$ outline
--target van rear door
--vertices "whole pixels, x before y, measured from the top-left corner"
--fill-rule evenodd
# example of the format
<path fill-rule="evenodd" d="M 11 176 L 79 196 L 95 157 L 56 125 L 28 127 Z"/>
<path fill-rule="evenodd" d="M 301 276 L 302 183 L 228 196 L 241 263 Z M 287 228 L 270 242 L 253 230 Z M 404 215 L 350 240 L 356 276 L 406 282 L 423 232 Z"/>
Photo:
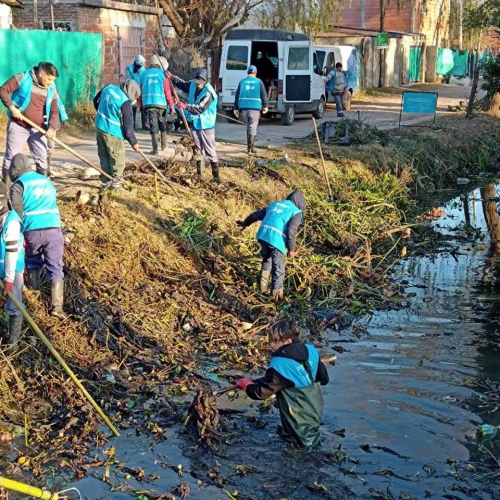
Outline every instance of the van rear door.
<path fill-rule="evenodd" d="M 247 70 L 250 63 L 251 45 L 251 41 L 239 40 L 228 42 L 224 46 L 219 75 L 222 80 L 221 91 L 221 101 L 222 105 L 233 105 L 236 91 L 240 81 L 247 76 Z"/>
<path fill-rule="evenodd" d="M 312 100 L 311 94 L 313 55 L 312 43 L 304 41 L 298 42 L 287 42 L 285 45 L 285 51 L 283 91 L 285 103 L 306 103 Z"/>

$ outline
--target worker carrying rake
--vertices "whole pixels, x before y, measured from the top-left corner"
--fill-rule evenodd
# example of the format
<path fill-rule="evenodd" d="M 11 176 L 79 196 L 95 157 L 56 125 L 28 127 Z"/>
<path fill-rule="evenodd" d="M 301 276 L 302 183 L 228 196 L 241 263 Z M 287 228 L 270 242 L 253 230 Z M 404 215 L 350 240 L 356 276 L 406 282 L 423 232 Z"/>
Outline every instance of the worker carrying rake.
<path fill-rule="evenodd" d="M 9 175 L 13 184 L 10 189 L 10 200 L 13 208 L 22 221 L 25 244 L 25 257 L 29 283 L 30 287 L 35 290 L 41 290 L 41 272 L 45 266 L 47 279 L 51 284 L 51 315 L 63 319 L 67 318 L 63 310 L 64 296 L 64 281 L 63 266 L 64 238 L 61 228 L 61 218 L 57 203 L 57 194 L 55 186 L 50 179 L 32 170 L 29 159 L 24 154 L 17 154 L 13 159 L 10 165 Z"/>
<path fill-rule="evenodd" d="M 8 200 L 8 191 L 5 183 L 0 183 L 0 279 L 4 280 L 5 310 L 9 317 L 9 336 L 8 340 L 10 344 L 15 344 L 18 340 L 20 336 L 22 328 L 23 318 L 22 314 L 7 295 L 10 291 L 18 301 L 22 304 L 22 292 L 24 284 L 23 277 L 24 266 L 23 227 L 21 219 L 17 213 L 12 209 Z"/>
<path fill-rule="evenodd" d="M 261 246 L 262 264 L 260 282 L 260 291 L 265 294 L 271 285 L 272 296 L 274 300 L 281 300 L 284 295 L 285 263 L 287 251 L 290 258 L 295 257 L 296 239 L 297 231 L 302 221 L 306 203 L 305 195 L 300 191 L 294 191 L 284 200 L 271 203 L 268 207 L 257 211 L 248 216 L 244 221 L 237 221 L 237 225 L 243 230 L 257 221 L 263 221 L 257 234 L 257 239 Z"/>
<path fill-rule="evenodd" d="M 254 400 L 264 400 L 276 394 L 281 421 L 281 427 L 277 430 L 285 437 L 291 438 L 294 444 L 303 447 L 316 447 L 319 443 L 319 429 L 322 417 L 324 404 L 322 392 L 319 385 L 325 386 L 329 381 L 329 375 L 316 348 L 299 340 L 299 328 L 293 321 L 281 320 L 272 325 L 269 332 L 269 341 L 272 351 L 270 365 L 263 377 L 253 380 L 249 378 L 243 378 L 237 381 L 238 388 L 246 393 L 248 397 Z"/>

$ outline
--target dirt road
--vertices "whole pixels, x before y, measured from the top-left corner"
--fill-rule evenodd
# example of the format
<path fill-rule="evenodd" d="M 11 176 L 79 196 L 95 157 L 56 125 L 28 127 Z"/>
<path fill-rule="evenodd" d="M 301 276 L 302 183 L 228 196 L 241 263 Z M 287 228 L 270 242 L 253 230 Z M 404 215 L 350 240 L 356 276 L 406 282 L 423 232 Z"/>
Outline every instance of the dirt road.
<path fill-rule="evenodd" d="M 401 102 L 401 93 L 403 89 L 395 89 L 395 93 L 377 93 L 373 95 L 364 96 L 361 101 L 354 101 L 351 112 L 346 112 L 347 118 L 355 119 L 359 117 L 367 123 L 383 129 L 394 128 L 398 126 Z M 257 146 L 285 146 L 291 138 L 298 138 L 306 136 L 312 131 L 311 115 L 297 115 L 295 123 L 291 126 L 282 126 L 280 119 L 268 120 L 263 120 L 259 128 Z M 218 151 L 222 159 L 246 154 L 246 130 L 244 126 L 228 122 L 221 118 L 217 123 L 216 134 L 219 142 Z M 421 84 L 407 88 L 411 90 L 438 92 L 438 117 L 449 113 L 448 106 L 456 106 L 461 101 L 465 101 L 470 93 L 470 87 L 464 87 L 453 85 L 432 85 Z M 54 157 L 54 167 L 63 177 L 73 176 L 74 167 L 84 167 L 85 165 L 61 148 L 57 148 Z M 92 134 L 85 137 L 66 137 L 67 142 L 79 152 L 97 164 L 98 160 L 96 144 Z M 139 145 L 143 151 L 149 152 L 151 148 L 151 142 L 149 133 L 138 132 Z M 176 148 L 174 142 L 179 138 L 175 136 L 169 136 L 169 148 L 160 155 L 166 158 L 172 157 Z M 321 122 L 331 120 L 339 120 L 333 105 L 329 105 Z M 409 125 L 432 119 L 428 117 L 412 117 L 403 118 L 403 124 Z M 142 161 L 142 158 L 127 147 L 127 160 Z M 1 147 L 0 158 L 2 158 L 6 147 Z M 225 140 L 241 144 L 236 144 L 220 142 Z"/>

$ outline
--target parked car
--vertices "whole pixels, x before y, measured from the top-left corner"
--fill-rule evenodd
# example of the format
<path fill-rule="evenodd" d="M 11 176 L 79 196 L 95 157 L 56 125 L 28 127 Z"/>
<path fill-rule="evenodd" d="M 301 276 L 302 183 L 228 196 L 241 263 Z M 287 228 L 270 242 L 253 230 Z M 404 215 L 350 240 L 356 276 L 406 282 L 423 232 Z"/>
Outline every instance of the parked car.
<path fill-rule="evenodd" d="M 278 30 L 252 29 L 234 29 L 228 31 L 222 50 L 219 78 L 220 104 L 228 116 L 233 116 L 234 99 L 239 82 L 247 76 L 246 72 L 249 65 L 255 65 L 258 70 L 257 75 L 264 83 L 269 97 L 268 117 L 280 115 L 283 125 L 290 125 L 294 122 L 296 113 L 310 113 L 317 118 L 322 118 L 327 100 L 326 91 L 317 57 L 309 37 L 303 34 Z"/>
<path fill-rule="evenodd" d="M 352 46 L 335 46 L 319 45 L 314 47 L 322 74 L 326 75 L 335 68 L 336 63 L 341 62 L 343 66 L 343 70 L 346 76 L 347 86 L 348 91 L 343 98 L 344 110 L 349 110 L 351 105 L 351 99 L 356 93 L 359 87 L 358 55 L 359 53 L 356 47 Z M 327 85 L 327 102 L 333 102 L 335 98 L 330 94 L 334 83 L 332 79 Z"/>

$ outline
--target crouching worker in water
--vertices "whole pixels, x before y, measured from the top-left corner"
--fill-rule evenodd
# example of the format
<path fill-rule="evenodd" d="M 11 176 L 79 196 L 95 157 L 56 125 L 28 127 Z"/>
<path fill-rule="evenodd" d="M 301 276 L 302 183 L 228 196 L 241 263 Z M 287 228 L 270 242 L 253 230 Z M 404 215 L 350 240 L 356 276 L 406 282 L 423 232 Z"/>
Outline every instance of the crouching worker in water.
<path fill-rule="evenodd" d="M 285 258 L 288 248 L 288 256 L 292 258 L 296 255 L 296 235 L 303 218 L 303 212 L 306 206 L 306 199 L 301 191 L 294 191 L 285 200 L 271 203 L 268 207 L 254 212 L 243 221 L 236 221 L 242 230 L 261 219 L 262 223 L 257 234 L 257 239 L 261 245 L 262 266 L 261 270 L 260 291 L 265 294 L 269 289 L 269 283 L 271 282 L 272 295 L 274 300 L 281 300 L 284 295 L 283 285 L 285 276 Z"/>
<path fill-rule="evenodd" d="M 8 340 L 10 344 L 15 344 L 18 340 L 20 336 L 22 328 L 23 316 L 7 295 L 10 291 L 18 301 L 22 304 L 23 277 L 24 265 L 23 230 L 21 219 L 18 215 L 10 206 L 8 199 L 8 190 L 4 183 L 0 183 L 0 279 L 4 280 L 5 310 L 9 317 L 9 336 Z"/>
<path fill-rule="evenodd" d="M 299 340 L 299 329 L 293 321 L 281 320 L 271 326 L 269 334 L 270 347 L 274 351 L 271 356 L 271 363 L 264 376 L 255 380 L 248 378 L 242 378 L 237 383 L 238 388 L 246 393 L 248 397 L 254 400 L 262 400 L 276 394 L 281 421 L 281 431 L 284 436 L 292 438 L 295 444 L 302 447 L 316 447 L 319 443 L 319 431 L 324 407 L 323 396 L 319 384 L 323 386 L 329 383 L 329 376 L 325 365 L 321 362 L 319 353 L 316 348 Z"/>

